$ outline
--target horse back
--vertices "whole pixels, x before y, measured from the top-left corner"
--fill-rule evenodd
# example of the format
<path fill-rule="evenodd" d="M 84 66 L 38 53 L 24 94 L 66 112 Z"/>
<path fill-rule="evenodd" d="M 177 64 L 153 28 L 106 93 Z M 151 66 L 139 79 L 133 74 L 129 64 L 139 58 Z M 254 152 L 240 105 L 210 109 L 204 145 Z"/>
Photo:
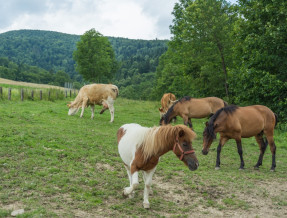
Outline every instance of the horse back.
<path fill-rule="evenodd" d="M 274 114 L 268 107 L 260 105 L 254 105 L 252 106 L 240 107 L 235 111 L 234 115 L 237 119 L 239 123 L 237 124 L 234 123 L 233 125 L 236 126 L 240 125 L 241 133 L 242 137 L 249 137 L 254 136 L 258 134 L 263 131 L 273 131 L 273 130 L 275 126 L 275 116 Z"/>

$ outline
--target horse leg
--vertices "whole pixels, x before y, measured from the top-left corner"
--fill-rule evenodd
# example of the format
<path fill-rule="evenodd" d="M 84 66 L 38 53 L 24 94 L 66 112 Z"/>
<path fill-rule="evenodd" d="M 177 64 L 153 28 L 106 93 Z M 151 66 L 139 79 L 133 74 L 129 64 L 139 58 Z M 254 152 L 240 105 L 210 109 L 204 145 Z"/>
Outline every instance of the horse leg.
<path fill-rule="evenodd" d="M 132 186 L 132 181 L 131 172 L 129 167 L 125 165 L 125 167 L 127 171 L 128 176 L 130 184 L 129 188 L 130 187 Z M 134 196 L 134 192 L 132 192 L 132 193 L 128 195 L 129 198 L 133 198 Z M 127 195 L 124 194 L 126 193 L 123 193 L 126 197 Z M 125 189 L 128 188 L 127 186 Z"/>
<path fill-rule="evenodd" d="M 114 120 L 114 105 L 113 107 L 114 100 L 110 97 L 109 96 L 106 102 L 105 102 L 107 105 L 109 109 L 111 115 L 111 119 L 110 122 L 113 122 Z"/>
<path fill-rule="evenodd" d="M 100 114 L 103 114 L 105 110 L 109 109 L 108 108 L 108 106 L 104 101 L 102 104 L 103 106 L 102 111 L 101 109 Z"/>
<path fill-rule="evenodd" d="M 188 124 L 191 129 L 193 129 L 193 124 L 192 126 L 191 118 L 188 118 Z"/>
<path fill-rule="evenodd" d="M 220 140 L 219 144 L 217 148 L 217 154 L 216 165 L 215 169 L 218 170 L 220 169 L 220 156 L 221 150 L 224 145 L 228 139 L 224 138 L 221 137 Z"/>
<path fill-rule="evenodd" d="M 124 189 L 123 195 L 124 194 L 126 196 L 130 196 L 131 193 L 137 188 L 139 184 L 138 179 L 138 171 L 137 171 L 132 174 L 130 174 L 130 186 L 125 188 Z"/>
<path fill-rule="evenodd" d="M 238 153 L 240 157 L 241 165 L 240 163 L 240 168 L 238 169 L 243 170 L 244 168 L 244 164 L 245 166 L 243 158 L 243 153 L 242 148 L 241 139 L 240 139 L 236 140 L 236 141 Z"/>
<path fill-rule="evenodd" d="M 82 108 L 80 117 L 82 118 L 83 116 L 84 110 L 88 102 L 88 98 L 84 98 L 82 104 Z"/>
<path fill-rule="evenodd" d="M 145 184 L 144 192 L 144 196 L 143 207 L 146 209 L 150 208 L 150 204 L 148 199 L 150 191 L 151 191 L 152 179 L 152 177 L 156 169 L 156 167 L 155 167 L 151 170 L 147 171 L 143 171 L 143 176 Z"/>
<path fill-rule="evenodd" d="M 263 132 L 262 132 L 256 136 L 255 137 L 260 149 L 260 153 L 257 163 L 254 167 L 255 169 L 259 169 L 259 166 L 263 165 L 262 164 L 263 157 L 268 143 L 264 141 L 263 136 Z"/>
<path fill-rule="evenodd" d="M 276 156 L 276 147 L 273 136 L 273 131 L 271 135 L 270 133 L 268 134 L 265 133 L 267 140 L 269 144 L 272 155 L 272 162 L 271 169 L 269 170 L 274 171 L 275 171 L 276 165 L 275 154 Z"/>
<path fill-rule="evenodd" d="M 94 119 L 94 111 L 95 105 L 91 105 L 91 113 L 92 111 L 91 119 Z"/>

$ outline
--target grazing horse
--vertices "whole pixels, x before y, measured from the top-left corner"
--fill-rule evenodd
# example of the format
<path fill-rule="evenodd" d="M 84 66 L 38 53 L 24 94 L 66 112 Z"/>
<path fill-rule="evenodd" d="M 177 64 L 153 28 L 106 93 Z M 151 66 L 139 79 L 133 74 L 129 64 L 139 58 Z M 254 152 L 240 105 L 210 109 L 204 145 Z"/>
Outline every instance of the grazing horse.
<path fill-rule="evenodd" d="M 269 142 L 270 149 L 272 153 L 272 162 L 271 171 L 274 171 L 276 166 L 275 160 L 275 156 L 276 148 L 273 137 L 275 127 L 277 123 L 277 117 L 268 107 L 260 105 L 256 105 L 243 107 L 239 107 L 234 105 L 230 105 L 219 110 L 210 118 L 209 122 L 206 123 L 206 127 L 203 133 L 203 147 L 202 154 L 207 155 L 210 147 L 212 143 L 216 136 L 216 133 L 219 132 L 220 136 L 219 144 L 217 148 L 217 152 L 216 169 L 220 169 L 220 156 L 221 150 L 225 143 L 230 139 L 235 139 L 237 147 L 241 162 L 239 169 L 244 169 L 244 162 L 242 154 L 242 149 L 241 138 L 248 138 L 254 136 L 255 137 L 260 149 L 260 153 L 258 161 L 254 168 L 257 169 L 262 165 L 262 161 L 266 148 Z M 266 139 L 262 136 L 265 135 Z"/>
<path fill-rule="evenodd" d="M 138 177 L 138 172 L 142 169 L 145 186 L 144 191 L 144 199 L 143 204 L 144 208 L 149 208 L 148 196 L 150 191 L 152 181 L 152 177 L 154 173 L 160 157 L 169 151 L 172 150 L 178 158 L 188 166 L 190 170 L 195 170 L 198 168 L 199 164 L 192 146 L 192 141 L 196 135 L 191 129 L 183 125 L 179 125 L 173 126 L 169 125 L 151 128 L 143 127 L 138 124 L 125 124 L 119 128 L 117 134 L 118 146 L 118 150 L 127 171 L 131 186 L 124 188 L 123 195 L 132 197 L 133 192 L 139 184 Z"/>
<path fill-rule="evenodd" d="M 161 99 L 161 108 L 159 108 L 160 114 L 160 119 L 163 116 L 176 100 L 176 98 L 174 94 L 170 93 L 165 93 Z"/>
<path fill-rule="evenodd" d="M 221 99 L 216 97 L 196 98 L 192 98 L 188 96 L 185 96 L 179 100 L 174 103 L 169 109 L 166 114 L 164 114 L 160 121 L 160 125 L 166 124 L 170 123 L 172 119 L 178 116 L 182 117 L 185 125 L 189 125 L 190 129 L 192 126 L 191 118 L 203 118 L 208 117 L 213 114 L 219 109 L 227 105 L 227 103 Z"/>

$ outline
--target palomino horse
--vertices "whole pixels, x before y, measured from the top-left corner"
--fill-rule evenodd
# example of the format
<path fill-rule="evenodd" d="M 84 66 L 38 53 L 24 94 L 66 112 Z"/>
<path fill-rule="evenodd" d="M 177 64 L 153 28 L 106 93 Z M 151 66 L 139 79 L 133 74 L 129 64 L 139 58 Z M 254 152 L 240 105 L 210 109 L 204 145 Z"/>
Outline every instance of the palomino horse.
<path fill-rule="evenodd" d="M 117 131 L 118 147 L 119 153 L 124 163 L 130 182 L 130 186 L 125 188 L 123 194 L 132 197 L 133 192 L 139 184 L 138 177 L 138 172 L 142 169 L 145 186 L 144 191 L 144 198 L 143 205 L 145 209 L 150 207 L 148 199 L 152 181 L 152 177 L 154 173 L 160 157 L 172 149 L 176 156 L 188 166 L 190 170 L 195 170 L 198 168 L 199 164 L 192 146 L 192 141 L 196 135 L 191 129 L 183 125 L 179 125 L 173 126 L 169 125 L 151 128 L 143 127 L 138 124 L 125 124 Z"/>
<path fill-rule="evenodd" d="M 174 103 L 169 109 L 166 114 L 162 117 L 160 121 L 160 125 L 167 124 L 169 124 L 174 117 L 179 116 L 183 118 L 184 122 L 185 125 L 189 125 L 192 129 L 192 125 L 191 118 L 203 118 L 208 117 L 213 114 L 219 109 L 227 105 L 227 103 L 221 99 L 216 97 L 196 98 L 192 98 L 188 96 L 186 96 L 179 100 Z"/>
<path fill-rule="evenodd" d="M 160 114 L 160 119 L 163 116 L 176 100 L 176 98 L 174 94 L 170 93 L 165 93 L 161 99 L 161 108 L 159 108 Z"/>
<path fill-rule="evenodd" d="M 257 164 L 254 166 L 257 170 L 261 164 L 262 166 L 262 161 L 268 142 L 272 153 L 272 162 L 271 171 L 274 171 L 276 166 L 275 160 L 275 156 L 276 148 L 273 137 L 275 127 L 277 123 L 277 117 L 270 109 L 265 106 L 260 105 L 256 105 L 243 107 L 239 107 L 234 105 L 230 105 L 219 110 L 211 117 L 208 123 L 206 123 L 206 127 L 203 134 L 203 147 L 202 154 L 207 155 L 210 147 L 212 143 L 216 136 L 216 133 L 219 132 L 220 136 L 220 140 L 219 144 L 217 148 L 217 152 L 216 169 L 220 169 L 220 156 L 221 150 L 225 143 L 230 139 L 235 139 L 237 146 L 238 152 L 241 160 L 240 169 L 244 169 L 244 163 L 242 153 L 242 149 L 241 138 L 248 138 L 254 136 L 255 137 L 260 149 L 260 153 L 259 158 Z M 264 134 L 267 139 L 267 142 L 263 137 Z"/>

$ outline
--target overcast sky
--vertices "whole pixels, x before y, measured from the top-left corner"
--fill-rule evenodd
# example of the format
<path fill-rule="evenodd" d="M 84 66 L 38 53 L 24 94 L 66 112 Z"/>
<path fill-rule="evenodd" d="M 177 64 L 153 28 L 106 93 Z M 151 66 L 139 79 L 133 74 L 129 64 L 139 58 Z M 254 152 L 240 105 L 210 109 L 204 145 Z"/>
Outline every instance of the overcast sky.
<path fill-rule="evenodd" d="M 133 39 L 170 39 L 170 32 L 169 27 L 172 23 L 173 18 L 172 13 L 174 5 L 179 0 L 0 0 L 0 33 L 6 32 L 12 30 L 28 29 L 47 30 L 56 31 L 65 33 L 81 35 L 93 28 L 105 36 L 122 37 Z"/>

